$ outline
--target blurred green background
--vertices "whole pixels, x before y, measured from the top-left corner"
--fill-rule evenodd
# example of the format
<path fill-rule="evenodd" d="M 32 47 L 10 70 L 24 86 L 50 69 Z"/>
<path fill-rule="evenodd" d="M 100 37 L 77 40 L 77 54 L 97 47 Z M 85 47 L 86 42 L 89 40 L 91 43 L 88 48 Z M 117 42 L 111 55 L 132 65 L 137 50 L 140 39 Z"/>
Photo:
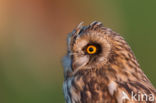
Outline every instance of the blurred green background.
<path fill-rule="evenodd" d="M 156 5 L 155 7 L 156 1 L 154 0 L 87 0 L 29 0 L 0 0 L 0 103 L 64 103 L 64 99 L 62 91 L 63 75 L 63 70 L 61 64 L 61 57 L 65 54 L 66 50 L 66 37 L 69 32 L 71 32 L 74 27 L 82 21 L 84 21 L 86 25 L 90 23 L 95 20 L 100 21 L 107 27 L 111 28 L 125 37 L 125 38 L 132 48 L 142 68 L 151 81 L 156 87 L 156 59 L 155 61 L 156 55 L 156 29 L 155 31 L 156 23 Z"/>

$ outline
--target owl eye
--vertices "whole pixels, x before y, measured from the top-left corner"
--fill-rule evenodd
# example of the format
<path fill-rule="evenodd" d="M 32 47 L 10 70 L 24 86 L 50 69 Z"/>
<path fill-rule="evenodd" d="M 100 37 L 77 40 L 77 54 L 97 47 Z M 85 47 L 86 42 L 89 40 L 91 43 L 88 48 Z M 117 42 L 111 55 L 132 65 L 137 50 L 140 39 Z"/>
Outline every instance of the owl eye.
<path fill-rule="evenodd" d="M 94 54 L 98 51 L 97 50 L 96 46 L 92 45 L 89 45 L 87 48 L 87 53 L 90 54 Z"/>

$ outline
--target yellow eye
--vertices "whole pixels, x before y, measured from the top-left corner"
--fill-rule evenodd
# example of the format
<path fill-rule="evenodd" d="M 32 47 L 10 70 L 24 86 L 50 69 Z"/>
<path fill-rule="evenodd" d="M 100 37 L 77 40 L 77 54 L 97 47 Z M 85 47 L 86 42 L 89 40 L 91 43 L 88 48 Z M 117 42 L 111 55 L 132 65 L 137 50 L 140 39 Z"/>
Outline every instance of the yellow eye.
<path fill-rule="evenodd" d="M 96 53 L 97 49 L 94 45 L 89 45 L 87 48 L 87 52 L 88 54 L 92 54 Z"/>

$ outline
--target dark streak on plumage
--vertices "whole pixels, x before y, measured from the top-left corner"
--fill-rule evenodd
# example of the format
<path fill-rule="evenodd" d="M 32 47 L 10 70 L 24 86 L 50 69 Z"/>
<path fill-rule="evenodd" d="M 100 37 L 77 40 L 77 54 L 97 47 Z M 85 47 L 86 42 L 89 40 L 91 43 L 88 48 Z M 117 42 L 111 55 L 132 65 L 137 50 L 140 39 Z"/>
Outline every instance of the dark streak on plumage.
<path fill-rule="evenodd" d="M 126 90 L 130 95 L 131 93 L 133 91 L 127 84 L 129 83 L 123 82 L 123 83 L 119 81 L 117 82 L 119 85 L 119 87 L 121 87 L 125 89 L 126 89 Z"/>

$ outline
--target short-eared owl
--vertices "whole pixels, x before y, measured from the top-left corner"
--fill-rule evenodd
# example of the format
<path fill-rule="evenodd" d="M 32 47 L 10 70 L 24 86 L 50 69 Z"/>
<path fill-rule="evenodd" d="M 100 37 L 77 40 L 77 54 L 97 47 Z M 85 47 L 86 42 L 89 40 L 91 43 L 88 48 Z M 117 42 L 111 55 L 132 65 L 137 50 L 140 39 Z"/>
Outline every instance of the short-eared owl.
<path fill-rule="evenodd" d="M 68 46 L 66 55 L 63 59 L 64 73 L 64 83 L 63 85 L 64 95 L 67 103 L 156 103 L 156 90 L 141 69 L 134 55 L 129 46 L 125 41 L 118 33 L 114 32 L 110 29 L 105 27 L 99 22 L 94 22 L 87 26 L 82 26 L 82 22 L 68 35 L 67 42 L 67 46 Z"/>

